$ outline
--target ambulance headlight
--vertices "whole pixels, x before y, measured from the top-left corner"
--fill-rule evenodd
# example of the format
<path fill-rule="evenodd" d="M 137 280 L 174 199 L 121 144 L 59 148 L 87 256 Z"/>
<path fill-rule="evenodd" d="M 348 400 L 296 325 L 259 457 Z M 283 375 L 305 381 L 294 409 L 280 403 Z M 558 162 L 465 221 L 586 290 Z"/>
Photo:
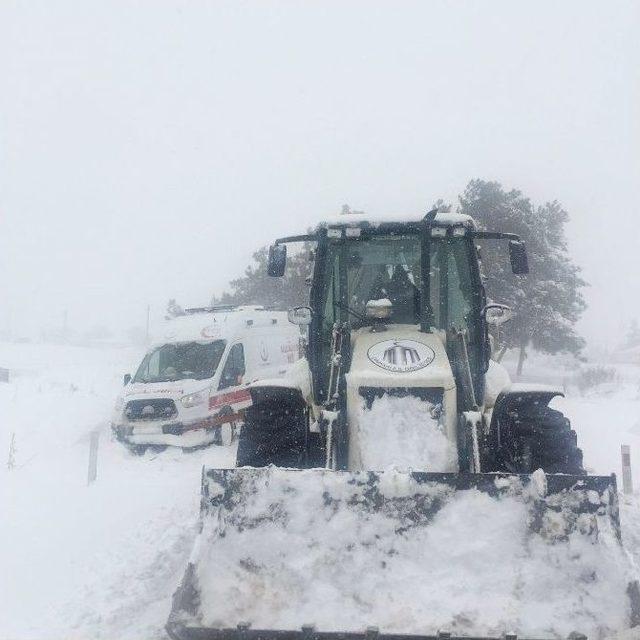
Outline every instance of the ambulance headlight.
<path fill-rule="evenodd" d="M 121 412 L 123 408 L 124 404 L 124 397 L 120 396 L 116 399 L 116 401 L 114 405 L 114 411 L 117 412 Z"/>
<path fill-rule="evenodd" d="M 180 400 L 182 406 L 186 408 L 190 408 L 204 403 L 208 400 L 208 389 L 197 392 L 185 395 Z"/>

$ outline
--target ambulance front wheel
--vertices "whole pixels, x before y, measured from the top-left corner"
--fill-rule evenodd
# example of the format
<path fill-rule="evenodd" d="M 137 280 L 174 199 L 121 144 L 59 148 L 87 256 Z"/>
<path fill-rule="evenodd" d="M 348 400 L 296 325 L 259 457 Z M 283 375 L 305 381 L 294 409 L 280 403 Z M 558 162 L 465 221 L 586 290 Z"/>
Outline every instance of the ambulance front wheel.
<path fill-rule="evenodd" d="M 228 421 L 222 422 L 216 429 L 214 442 L 216 445 L 227 446 L 231 446 L 236 434 L 236 426 L 235 421 L 228 419 Z M 231 406 L 226 406 L 221 409 L 217 417 L 225 417 L 232 418 L 234 412 Z"/>

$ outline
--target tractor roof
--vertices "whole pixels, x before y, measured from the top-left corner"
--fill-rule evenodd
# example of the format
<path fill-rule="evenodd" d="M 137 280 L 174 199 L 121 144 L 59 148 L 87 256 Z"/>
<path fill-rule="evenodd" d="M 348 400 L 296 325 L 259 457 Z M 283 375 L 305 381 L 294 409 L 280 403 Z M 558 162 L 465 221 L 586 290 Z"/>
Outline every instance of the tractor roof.
<path fill-rule="evenodd" d="M 335 215 L 325 219 L 318 224 L 318 228 L 322 228 L 338 226 L 379 226 L 389 224 L 396 225 L 401 224 L 414 225 L 424 219 L 425 213 L 421 212 L 412 214 L 382 214 L 382 215 L 359 213 L 350 213 Z M 474 220 L 469 216 L 464 214 L 444 212 L 439 212 L 432 223 L 439 226 L 464 226 L 474 230 L 476 226 Z"/>

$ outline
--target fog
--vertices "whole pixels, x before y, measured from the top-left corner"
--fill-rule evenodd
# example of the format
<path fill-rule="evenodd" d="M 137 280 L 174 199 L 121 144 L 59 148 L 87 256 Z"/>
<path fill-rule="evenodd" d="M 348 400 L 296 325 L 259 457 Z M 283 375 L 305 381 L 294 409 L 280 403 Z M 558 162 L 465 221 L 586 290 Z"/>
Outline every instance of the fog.
<path fill-rule="evenodd" d="M 614 346 L 627 321 L 640 314 L 636 210 L 640 194 L 640 75 L 640 5 L 635 2 L 265 2 L 64 2 L 6 2 L 0 7 L 0 328 L 16 335 L 37 335 L 43 328 L 61 325 L 66 311 L 69 326 L 80 331 L 102 324 L 115 332 L 145 321 L 147 304 L 157 318 L 171 296 L 186 305 L 204 305 L 247 265 L 254 250 L 276 236 L 302 231 L 322 216 L 338 212 L 344 203 L 372 213 L 426 210 L 438 197 L 453 202 L 471 178 L 491 179 L 524 192 L 538 202 L 558 198 L 573 217 L 568 229 L 571 252 L 592 286 L 585 292 L 590 306 L 579 328 L 591 342 Z"/>

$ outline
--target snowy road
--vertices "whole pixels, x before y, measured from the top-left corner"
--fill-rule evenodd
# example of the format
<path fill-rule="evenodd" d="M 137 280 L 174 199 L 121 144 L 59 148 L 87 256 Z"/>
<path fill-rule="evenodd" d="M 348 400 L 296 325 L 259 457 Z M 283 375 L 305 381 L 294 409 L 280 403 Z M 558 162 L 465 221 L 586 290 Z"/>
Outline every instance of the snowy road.
<path fill-rule="evenodd" d="M 170 607 L 170 598 L 182 574 L 192 544 L 198 509 L 201 465 L 233 466 L 236 448 L 213 448 L 188 454 L 176 450 L 137 458 L 109 438 L 108 419 L 122 375 L 140 355 L 134 350 L 64 348 L 23 345 L 1 345 L 0 358 L 4 366 L 19 372 L 10 384 L 0 385 L 0 449 L 4 458 L 2 462 L 0 546 L 2 573 L 0 579 L 0 638 L 165 638 L 163 626 Z M 96 483 L 87 487 L 89 430 L 100 429 L 98 476 Z M 7 470 L 11 433 L 15 433 L 15 469 Z"/>
<path fill-rule="evenodd" d="M 16 640 L 111 638 L 163 638 L 171 595 L 180 580 L 194 535 L 199 501 L 200 470 L 203 464 L 220 467 L 233 465 L 235 449 L 214 447 L 190 454 L 174 451 L 135 457 L 110 439 L 107 422 L 123 373 L 129 372 L 141 354 L 134 349 L 62 347 L 22 344 L 0 344 L 0 365 L 16 372 L 9 384 L 0 382 L 0 503 L 2 507 L 0 535 L 0 637 Z M 585 452 L 586 465 L 598 473 L 619 472 L 620 443 L 632 444 L 635 479 L 640 482 L 639 370 L 627 371 L 627 384 L 613 394 L 591 394 L 584 398 L 573 396 L 553 401 L 571 417 Z M 634 548 L 638 548 L 640 525 L 636 500 L 623 501 L 624 535 Z M 96 428 L 101 431 L 97 483 L 86 485 L 89 431 Z M 11 435 L 15 433 L 15 468 L 7 470 Z"/>

